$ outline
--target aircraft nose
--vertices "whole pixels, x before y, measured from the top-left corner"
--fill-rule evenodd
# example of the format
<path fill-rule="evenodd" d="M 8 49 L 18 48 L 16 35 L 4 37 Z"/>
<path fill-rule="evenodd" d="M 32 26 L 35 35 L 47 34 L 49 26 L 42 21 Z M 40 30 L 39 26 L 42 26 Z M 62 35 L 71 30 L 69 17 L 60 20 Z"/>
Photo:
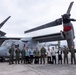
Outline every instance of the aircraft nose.
<path fill-rule="evenodd" d="M 0 47 L 0 56 L 5 56 L 7 54 L 8 50 L 6 47 Z"/>

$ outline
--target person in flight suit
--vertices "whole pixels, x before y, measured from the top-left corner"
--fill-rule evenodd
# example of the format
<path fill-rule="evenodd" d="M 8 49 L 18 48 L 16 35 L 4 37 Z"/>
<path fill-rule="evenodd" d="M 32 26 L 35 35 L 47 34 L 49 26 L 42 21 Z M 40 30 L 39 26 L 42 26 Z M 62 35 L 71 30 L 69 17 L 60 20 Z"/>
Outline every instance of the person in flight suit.
<path fill-rule="evenodd" d="M 67 60 L 67 65 L 68 63 L 68 52 L 69 52 L 67 47 L 66 49 L 66 45 L 63 51 L 64 55 L 64 63 L 65 65 L 65 60 Z"/>
<path fill-rule="evenodd" d="M 25 64 L 25 51 L 24 46 L 21 52 L 21 63 L 24 62 Z"/>
<path fill-rule="evenodd" d="M 21 64 L 19 63 L 20 59 L 20 50 L 18 46 L 15 52 L 16 54 L 16 65 L 18 61 L 18 64 Z"/>
<path fill-rule="evenodd" d="M 75 51 L 74 46 L 71 46 L 70 53 L 71 51 L 71 64 L 73 64 L 73 60 L 74 60 L 74 64 L 76 64 L 75 55 Z"/>
<path fill-rule="evenodd" d="M 43 60 L 43 64 L 45 64 L 45 57 L 46 49 L 44 47 L 43 45 L 40 51 L 41 55 L 41 63 L 39 64 L 42 64 L 42 60 Z"/>
<path fill-rule="evenodd" d="M 9 64 L 14 64 L 14 45 L 12 45 L 12 46 L 9 50 L 10 55 L 9 60 Z"/>

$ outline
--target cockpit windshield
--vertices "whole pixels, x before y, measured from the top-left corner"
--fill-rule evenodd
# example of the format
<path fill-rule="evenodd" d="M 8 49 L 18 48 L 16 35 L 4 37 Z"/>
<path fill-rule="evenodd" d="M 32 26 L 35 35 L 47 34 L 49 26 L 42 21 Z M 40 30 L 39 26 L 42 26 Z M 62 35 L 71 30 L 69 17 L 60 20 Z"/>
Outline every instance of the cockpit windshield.
<path fill-rule="evenodd" d="M 10 47 L 13 43 L 13 41 L 7 40 L 5 40 L 2 44 L 1 46 L 6 46 Z"/>

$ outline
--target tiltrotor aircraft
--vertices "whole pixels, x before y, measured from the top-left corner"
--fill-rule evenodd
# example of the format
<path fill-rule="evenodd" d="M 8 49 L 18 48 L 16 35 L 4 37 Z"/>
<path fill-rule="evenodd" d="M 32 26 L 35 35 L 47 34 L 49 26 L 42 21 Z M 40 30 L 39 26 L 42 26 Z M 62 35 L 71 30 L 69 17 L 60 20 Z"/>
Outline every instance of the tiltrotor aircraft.
<path fill-rule="evenodd" d="M 61 25 L 63 22 L 63 31 L 60 31 L 60 33 L 58 33 L 47 35 L 35 37 L 33 39 L 40 42 L 44 42 L 53 41 L 66 40 L 69 48 L 71 48 L 71 46 L 74 46 L 74 41 L 73 41 L 75 37 L 74 33 L 74 29 L 72 24 L 71 21 L 76 21 L 75 19 L 71 19 L 70 16 L 71 16 L 70 12 L 73 4 L 75 2 L 71 2 L 66 13 L 61 16 L 62 18 L 57 19 L 54 21 L 44 25 L 31 29 L 24 32 L 25 33 L 27 33 L 35 31 L 46 28 L 50 27 L 55 26 Z"/>
<path fill-rule="evenodd" d="M 19 46 L 21 46 L 21 42 L 22 42 L 22 48 L 25 44 L 25 46 L 31 48 L 32 46 L 35 51 L 36 47 L 41 48 L 42 46 L 43 45 L 39 43 L 43 42 L 58 41 L 62 40 L 66 40 L 68 44 L 69 49 L 71 46 L 74 46 L 74 41 L 73 41 L 75 37 L 74 34 L 74 29 L 72 24 L 71 21 L 76 21 L 75 19 L 71 19 L 70 16 L 71 16 L 70 13 L 73 3 L 74 2 L 71 2 L 67 11 L 66 14 L 62 15 L 62 18 L 57 19 L 54 21 L 44 25 L 31 29 L 24 32 L 25 33 L 27 33 L 42 29 L 50 27 L 55 26 L 61 25 L 63 22 L 63 31 L 62 31 L 58 33 L 46 35 L 40 36 L 31 37 L 25 38 L 13 38 L 18 40 L 19 41 L 13 40 L 6 40 L 9 39 L 14 39 L 12 38 L 7 38 L 9 37 L 3 38 L 4 37 L 0 36 L 0 41 L 5 39 L 5 40 L 1 46 L 0 49 L 0 57 L 2 60 L 6 57 L 9 57 L 9 48 L 10 48 L 12 44 L 17 44 L 15 43 L 20 44 Z M 0 24 L 0 27 L 11 17 L 9 16 L 3 23 L 1 26 Z"/>

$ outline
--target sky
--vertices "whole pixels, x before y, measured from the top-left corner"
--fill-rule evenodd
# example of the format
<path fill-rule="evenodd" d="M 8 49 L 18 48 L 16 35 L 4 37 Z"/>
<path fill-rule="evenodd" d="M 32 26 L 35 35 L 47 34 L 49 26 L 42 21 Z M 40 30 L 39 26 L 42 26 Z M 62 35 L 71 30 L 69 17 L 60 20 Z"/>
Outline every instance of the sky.
<path fill-rule="evenodd" d="M 61 31 L 59 30 L 63 30 L 63 25 L 59 26 L 61 25 L 58 26 L 45 29 L 30 33 L 26 34 L 24 34 L 24 30 L 25 31 L 32 28 L 43 25 L 44 24 L 48 23 L 52 21 L 56 20 L 56 19 L 61 17 L 61 15 L 65 14 L 67 10 L 70 3 L 70 2 L 74 1 L 74 2 L 71 12 L 71 16 L 72 18 L 76 18 L 76 0 L 0 0 L 0 22 L 1 22 L 9 16 L 11 16 L 11 17 L 0 30 L 1 30 L 7 33 L 6 36 L 9 37 L 31 37 L 41 35 L 51 34 L 56 33 Z M 76 22 L 72 22 L 74 26 L 75 34 L 76 36 Z M 74 42 L 76 40 L 75 38 Z"/>

